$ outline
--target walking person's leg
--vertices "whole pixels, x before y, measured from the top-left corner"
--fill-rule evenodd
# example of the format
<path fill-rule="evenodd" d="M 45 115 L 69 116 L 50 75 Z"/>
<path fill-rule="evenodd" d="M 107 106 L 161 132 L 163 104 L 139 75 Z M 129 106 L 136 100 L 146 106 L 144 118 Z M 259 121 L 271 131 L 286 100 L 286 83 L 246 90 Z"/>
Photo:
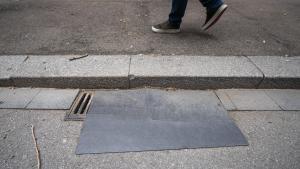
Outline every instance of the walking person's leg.
<path fill-rule="evenodd" d="M 183 16 L 184 16 L 188 0 L 172 0 L 172 7 L 171 11 L 169 15 L 169 22 L 174 25 L 180 26 L 180 25 L 182 21 Z"/>
<path fill-rule="evenodd" d="M 220 0 L 200 0 L 200 1 L 205 8 L 206 6 L 206 20 L 203 26 L 202 27 L 203 30 L 207 30 L 208 29 L 216 23 L 225 11 L 227 9 L 227 5 L 222 2 L 224 1 Z"/>
<path fill-rule="evenodd" d="M 157 33 L 176 33 L 180 32 L 180 25 L 185 12 L 188 0 L 172 0 L 172 7 L 171 12 L 170 12 L 168 21 L 162 23 L 154 26 L 152 26 L 152 31 L 156 32 Z"/>
<path fill-rule="evenodd" d="M 162 23 L 154 26 L 152 26 L 152 31 L 158 33 L 176 33 L 180 32 L 180 25 L 182 21 L 183 16 L 184 16 L 188 0 L 172 0 L 172 9 L 169 15 L 169 17 L 168 21 Z M 205 23 L 202 27 L 203 30 L 206 30 L 215 24 L 219 19 L 227 8 L 227 7 L 226 3 L 225 5 L 222 0 L 199 0 L 206 9 L 206 14 L 207 14 Z"/>

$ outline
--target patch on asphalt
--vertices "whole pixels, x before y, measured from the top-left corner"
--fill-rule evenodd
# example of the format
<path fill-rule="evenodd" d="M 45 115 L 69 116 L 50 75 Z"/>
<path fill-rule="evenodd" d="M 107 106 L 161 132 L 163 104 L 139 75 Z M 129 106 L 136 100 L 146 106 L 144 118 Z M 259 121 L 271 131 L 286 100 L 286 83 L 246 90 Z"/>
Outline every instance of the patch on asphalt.
<path fill-rule="evenodd" d="M 209 91 L 198 91 L 184 90 L 170 91 L 151 89 L 140 89 L 136 90 L 100 91 L 96 91 L 81 132 L 79 143 L 77 147 L 76 154 L 87 154 L 117 152 L 132 152 L 137 151 L 160 150 L 195 148 L 214 147 L 233 146 L 248 145 L 247 141 L 241 132 L 228 115 L 226 111 L 214 93 Z"/>

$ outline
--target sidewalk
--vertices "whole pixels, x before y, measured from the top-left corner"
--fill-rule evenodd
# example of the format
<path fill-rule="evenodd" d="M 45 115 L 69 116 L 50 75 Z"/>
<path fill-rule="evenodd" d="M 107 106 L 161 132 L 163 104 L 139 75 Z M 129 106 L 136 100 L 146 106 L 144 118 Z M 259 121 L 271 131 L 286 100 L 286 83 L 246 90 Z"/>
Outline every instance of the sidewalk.
<path fill-rule="evenodd" d="M 3 168 L 36 168 L 37 162 L 35 155 L 34 144 L 31 135 L 31 130 L 30 125 L 34 125 L 36 133 L 37 142 L 40 149 L 42 168 L 52 169 L 59 168 L 71 169 L 78 168 L 92 169 L 95 168 L 110 169 L 114 168 L 127 169 L 132 169 L 137 168 L 141 169 L 192 168 L 205 168 L 209 169 L 218 168 L 238 169 L 243 168 L 267 168 L 280 169 L 284 168 L 295 169 L 299 169 L 299 136 L 298 132 L 300 129 L 299 123 L 300 117 L 300 111 L 263 111 L 231 112 L 230 114 L 247 138 L 250 145 L 245 147 L 206 149 L 183 150 L 173 151 L 163 151 L 132 153 L 120 153 L 96 155 L 90 155 L 76 156 L 75 151 L 81 128 L 83 122 L 62 122 L 65 114 L 63 111 L 17 110 L 0 110 L 1 120 L 1 140 L 0 144 L 1 158 L 0 163 Z"/>
<path fill-rule="evenodd" d="M 171 55 L 244 56 L 300 56 L 299 4 L 299 0 L 224 0 L 230 6 L 226 13 L 213 29 L 205 33 L 200 29 L 205 20 L 205 11 L 197 0 L 189 0 L 187 11 L 182 27 L 182 33 L 178 35 L 167 35 L 155 34 L 151 32 L 151 25 L 165 21 L 170 10 L 170 0 L 76 0 L 45 0 L 41 1 L 29 0 L 1 0 L 0 5 L 0 33 L 0 55 L 9 54 L 41 54 L 46 55 L 53 54 L 74 54 L 123 55 L 140 54 Z"/>
<path fill-rule="evenodd" d="M 6 168 L 36 168 L 37 164 L 35 148 L 31 132 L 31 124 L 35 129 L 35 136 L 37 140 L 37 144 L 40 150 L 42 168 L 101 168 L 105 169 L 114 168 L 130 169 L 135 168 L 155 169 L 176 168 L 268 168 L 280 169 L 283 168 L 296 169 L 300 167 L 299 158 L 299 136 L 298 132 L 300 129 L 300 106 L 299 90 L 217 90 L 215 92 L 221 100 L 226 109 L 230 110 L 230 115 L 246 137 L 250 146 L 206 149 L 192 149 L 165 151 L 153 151 L 133 153 L 115 153 L 92 155 L 84 155 L 76 156 L 75 152 L 80 132 L 82 126 L 82 122 L 64 121 L 66 110 L 61 109 L 68 109 L 78 90 L 35 89 L 11 89 L 1 88 L 0 93 L 0 99 L 2 102 L 0 112 L 0 140 L 0 165 Z M 15 93 L 15 98 L 11 97 L 9 100 L 1 98 L 4 91 Z M 35 94 L 27 95 L 27 101 L 22 101 L 21 93 L 27 92 L 31 94 L 35 90 Z M 60 103 L 61 99 L 66 101 L 63 108 L 55 103 Z M 17 106 L 11 103 L 24 103 L 25 107 Z M 47 94 L 52 93 L 51 97 Z M 69 93 L 68 97 L 65 92 Z M 39 104 L 35 104 L 38 100 Z M 7 103 L 10 103 L 10 108 Z"/>

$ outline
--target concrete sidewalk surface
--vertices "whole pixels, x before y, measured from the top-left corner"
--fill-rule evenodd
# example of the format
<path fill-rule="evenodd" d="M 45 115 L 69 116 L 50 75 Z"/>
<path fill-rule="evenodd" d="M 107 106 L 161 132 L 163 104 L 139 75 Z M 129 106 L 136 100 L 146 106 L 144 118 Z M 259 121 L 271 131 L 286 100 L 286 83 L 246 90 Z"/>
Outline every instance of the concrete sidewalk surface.
<path fill-rule="evenodd" d="M 60 168 L 82 168 L 89 169 L 96 168 L 111 169 L 115 168 L 126 169 L 131 169 L 135 168 L 144 169 L 164 169 L 168 168 L 172 169 L 203 168 L 213 169 L 217 168 L 234 169 L 247 168 L 298 169 L 300 165 L 299 143 L 300 139 L 299 135 L 300 125 L 300 90 L 284 89 L 223 89 L 209 92 L 216 94 L 226 109 L 229 110 L 229 115 L 245 136 L 249 142 L 249 146 L 214 148 L 188 149 L 160 151 L 153 151 L 122 153 L 112 153 L 92 155 L 75 155 L 75 151 L 82 126 L 82 122 L 76 121 L 64 121 L 64 117 L 66 113 L 71 105 L 79 90 L 75 89 L 22 88 L 0 88 L 0 166 L 5 169 L 16 168 L 27 168 L 25 169 L 37 168 L 37 160 L 34 141 L 32 134 L 32 125 L 34 128 L 34 134 L 40 153 L 41 168 L 53 169 Z"/>
<path fill-rule="evenodd" d="M 145 55 L 40 55 L 5 55 L 0 57 L 0 86 L 29 87 L 62 88 L 77 88 L 96 89 L 107 88 L 111 89 L 116 88 L 128 89 L 148 86 L 153 87 L 191 89 L 217 89 L 240 88 L 289 88 L 300 89 L 300 57 L 264 56 L 222 56 L 167 56 Z"/>
<path fill-rule="evenodd" d="M 79 156 L 75 155 L 75 151 L 80 132 L 82 126 L 82 122 L 63 122 L 65 111 L 33 110 L 28 110 L 0 109 L 0 162 L 1 168 L 9 169 L 20 168 L 27 168 L 25 169 L 37 168 L 37 161 L 34 144 L 31 132 L 31 125 L 35 126 L 35 135 L 41 156 L 41 168 L 54 169 L 60 168 L 69 169 L 79 168 L 90 169 L 98 168 L 105 169 L 176 169 L 201 168 L 214 169 L 218 168 L 227 169 L 258 169 L 263 168 L 282 169 L 286 168 L 291 169 L 298 169 L 300 165 L 299 147 L 300 111 L 256 111 L 230 112 L 230 115 L 246 137 L 249 142 L 249 146 L 225 148 L 197 149 L 170 151 L 153 151 L 134 153 L 118 153 L 94 155 L 83 155 Z"/>
<path fill-rule="evenodd" d="M 208 90 L 212 95 L 216 95 L 226 110 L 231 111 L 300 111 L 300 90 L 288 89 L 220 89 L 218 90 Z M 76 89 L 60 89 L 38 88 L 0 88 L 0 109 L 27 109 L 50 110 L 69 110 L 74 102 L 75 98 L 77 97 L 80 90 Z M 86 91 L 90 91 L 93 93 L 96 91 L 102 91 L 100 90 L 83 90 Z M 184 92 L 189 92 L 192 90 L 178 90 Z M 116 91 L 114 90 L 104 90 L 107 91 Z"/>

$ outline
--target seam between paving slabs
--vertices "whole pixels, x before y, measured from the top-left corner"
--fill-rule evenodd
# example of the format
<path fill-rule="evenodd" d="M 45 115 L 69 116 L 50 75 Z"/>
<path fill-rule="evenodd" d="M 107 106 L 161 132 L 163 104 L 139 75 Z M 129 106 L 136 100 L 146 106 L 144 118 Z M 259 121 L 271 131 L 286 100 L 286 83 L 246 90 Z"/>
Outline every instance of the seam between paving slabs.
<path fill-rule="evenodd" d="M 26 106 L 23 108 L 28 109 L 28 107 L 32 102 L 37 95 L 41 92 L 41 89 L 39 89 L 39 90 L 32 98 L 26 105 Z"/>
<path fill-rule="evenodd" d="M 226 95 L 232 104 L 235 108 L 234 110 L 238 110 L 238 107 L 237 106 L 233 101 L 226 91 L 224 90 L 225 95 Z"/>
<path fill-rule="evenodd" d="M 218 99 L 225 109 L 225 110 L 229 111 L 231 110 L 228 110 L 222 101 L 222 100 L 216 92 L 216 90 L 213 90 L 214 93 Z M 234 111 L 237 110 L 237 106 L 235 105 L 231 99 L 224 90 L 224 93 L 226 96 L 230 101 L 234 107 Z"/>
<path fill-rule="evenodd" d="M 129 67 L 127 76 L 128 78 L 128 87 L 130 90 L 131 86 L 131 78 L 135 75 L 132 75 L 130 74 L 131 68 L 132 56 L 130 56 L 129 61 Z"/>
<path fill-rule="evenodd" d="M 30 57 L 31 56 L 26 55 L 26 57 L 23 61 L 22 63 L 26 62 Z"/>
<path fill-rule="evenodd" d="M 272 98 L 272 97 L 268 95 L 268 94 L 264 89 L 263 91 L 266 95 L 268 97 L 279 107 L 282 111 L 286 111 Z"/>
<path fill-rule="evenodd" d="M 259 70 L 263 76 L 261 81 L 256 85 L 257 90 L 261 84 L 262 84 L 265 79 L 265 75 L 261 69 L 247 56 L 242 56 L 245 57 Z"/>
<path fill-rule="evenodd" d="M 213 90 L 213 92 L 218 99 L 219 101 L 223 106 L 225 110 L 227 110 L 224 104 L 219 97 L 215 90 Z"/>

